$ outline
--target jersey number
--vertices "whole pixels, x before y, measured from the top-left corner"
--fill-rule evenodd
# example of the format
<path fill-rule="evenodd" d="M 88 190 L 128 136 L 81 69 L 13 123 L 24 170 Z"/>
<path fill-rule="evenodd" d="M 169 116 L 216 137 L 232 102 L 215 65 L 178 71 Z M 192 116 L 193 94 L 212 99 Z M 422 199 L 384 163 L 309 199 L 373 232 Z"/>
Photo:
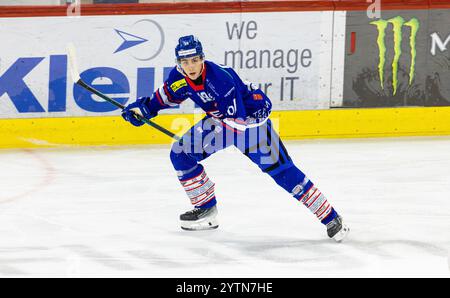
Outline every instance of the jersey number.
<path fill-rule="evenodd" d="M 200 98 L 201 98 L 204 103 L 206 103 L 214 100 L 214 99 L 210 97 L 207 93 L 202 91 L 203 92 L 199 92 L 198 94 Z"/>

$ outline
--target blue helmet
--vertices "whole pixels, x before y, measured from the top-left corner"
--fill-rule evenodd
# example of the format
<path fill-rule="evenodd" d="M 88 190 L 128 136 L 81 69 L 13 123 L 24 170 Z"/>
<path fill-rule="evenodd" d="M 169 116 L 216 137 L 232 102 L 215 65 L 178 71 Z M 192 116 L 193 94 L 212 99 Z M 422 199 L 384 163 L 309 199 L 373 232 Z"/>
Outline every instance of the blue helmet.
<path fill-rule="evenodd" d="M 188 58 L 196 56 L 201 56 L 203 59 L 204 55 L 202 45 L 200 41 L 194 36 L 192 35 L 187 35 L 189 36 L 184 36 L 179 38 L 178 44 L 175 49 L 175 54 L 177 61 L 179 61 L 184 58 Z"/>

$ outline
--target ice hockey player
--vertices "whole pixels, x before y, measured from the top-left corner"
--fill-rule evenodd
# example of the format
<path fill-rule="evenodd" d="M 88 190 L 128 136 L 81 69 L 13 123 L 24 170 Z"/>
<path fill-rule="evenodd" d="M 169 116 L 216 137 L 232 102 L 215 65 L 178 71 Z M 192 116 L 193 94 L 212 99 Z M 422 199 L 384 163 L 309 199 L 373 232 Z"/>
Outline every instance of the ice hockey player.
<path fill-rule="evenodd" d="M 294 164 L 285 147 L 275 131 L 269 118 L 272 106 L 270 99 L 253 84 L 243 82 L 232 68 L 219 65 L 205 59 L 201 42 L 193 35 L 180 37 L 175 50 L 176 64 L 165 81 L 150 97 L 142 97 L 127 106 L 122 112 L 124 119 L 139 127 L 145 123 L 135 118 L 135 112 L 148 119 L 155 117 L 160 110 L 177 106 L 189 98 L 204 110 L 206 116 L 183 135 L 182 140 L 174 143 L 171 150 L 170 157 L 181 184 L 195 209 L 180 215 L 181 228 L 185 230 L 198 230 L 213 229 L 218 227 L 216 199 L 214 188 L 215 184 L 209 178 L 201 162 L 213 154 L 231 145 L 235 146 L 264 172 L 272 177 L 275 182 L 308 208 L 326 227 L 328 236 L 339 242 L 350 232 L 343 220 L 321 192 Z"/>

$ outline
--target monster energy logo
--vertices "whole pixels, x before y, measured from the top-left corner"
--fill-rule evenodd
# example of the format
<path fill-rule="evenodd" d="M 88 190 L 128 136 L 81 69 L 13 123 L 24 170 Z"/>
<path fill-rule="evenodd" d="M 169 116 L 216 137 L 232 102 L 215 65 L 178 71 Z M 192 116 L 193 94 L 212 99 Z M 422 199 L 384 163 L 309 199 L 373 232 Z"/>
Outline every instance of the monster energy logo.
<path fill-rule="evenodd" d="M 389 24 L 392 24 L 393 28 L 394 48 L 394 56 L 392 64 L 392 77 L 393 95 L 396 95 L 398 84 L 398 65 L 400 57 L 402 53 L 401 47 L 402 43 L 402 29 L 404 25 L 410 27 L 410 43 L 411 59 L 409 75 L 409 86 L 411 85 L 414 79 L 416 54 L 416 38 L 420 25 L 418 19 L 413 18 L 407 22 L 400 16 L 387 20 L 379 20 L 371 22 L 370 24 L 376 26 L 378 31 L 378 35 L 377 42 L 379 50 L 379 63 L 378 68 L 380 81 L 382 89 L 384 90 L 384 70 L 386 59 L 385 31 Z"/>

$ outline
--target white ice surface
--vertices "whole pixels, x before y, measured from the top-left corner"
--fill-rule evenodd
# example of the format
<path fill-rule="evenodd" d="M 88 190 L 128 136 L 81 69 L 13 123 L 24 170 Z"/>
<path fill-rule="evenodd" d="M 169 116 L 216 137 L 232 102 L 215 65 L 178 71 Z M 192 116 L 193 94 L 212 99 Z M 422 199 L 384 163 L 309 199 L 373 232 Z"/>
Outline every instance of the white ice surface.
<path fill-rule="evenodd" d="M 191 207 L 176 177 L 169 159 L 169 146 L 158 146 L 0 151 L 0 276 L 117 277 L 426 277 L 450 277 L 450 137 L 427 137 L 350 140 L 326 140 L 286 142 L 286 146 L 295 162 L 316 184 L 352 228 L 348 238 L 344 243 L 337 243 L 327 238 L 325 229 L 307 209 L 274 183 L 244 156 L 230 148 L 211 157 L 204 162 L 208 174 L 215 183 L 218 200 L 220 228 L 212 231 L 194 232 L 181 231 L 177 217 Z"/>

